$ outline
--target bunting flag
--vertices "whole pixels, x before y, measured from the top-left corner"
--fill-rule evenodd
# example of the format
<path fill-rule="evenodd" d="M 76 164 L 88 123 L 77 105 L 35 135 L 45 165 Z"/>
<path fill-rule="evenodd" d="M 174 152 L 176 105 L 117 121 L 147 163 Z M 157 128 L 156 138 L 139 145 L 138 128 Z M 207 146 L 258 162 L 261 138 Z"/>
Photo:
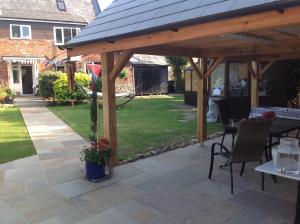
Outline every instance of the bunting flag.
<path fill-rule="evenodd" d="M 88 73 L 91 74 L 91 82 L 90 89 L 93 90 L 93 88 L 99 76 L 100 78 L 101 74 L 101 65 L 95 64 L 88 64 L 87 67 L 88 69 Z"/>

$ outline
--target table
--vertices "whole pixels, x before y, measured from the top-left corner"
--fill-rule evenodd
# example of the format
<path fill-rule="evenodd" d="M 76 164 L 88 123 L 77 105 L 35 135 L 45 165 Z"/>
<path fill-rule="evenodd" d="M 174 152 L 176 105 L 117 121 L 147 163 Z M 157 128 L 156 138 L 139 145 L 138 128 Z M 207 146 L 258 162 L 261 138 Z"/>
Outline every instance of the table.
<path fill-rule="evenodd" d="M 292 131 L 300 129 L 300 120 L 287 119 L 283 118 L 275 118 L 275 119 L 272 123 L 270 131 L 269 140 L 269 158 L 271 161 L 272 157 L 272 147 L 280 143 L 280 137 L 282 137 L 282 135 L 287 134 Z M 275 137 L 279 139 L 275 142 L 273 142 L 273 138 Z"/>
<path fill-rule="evenodd" d="M 296 215 L 295 217 L 294 224 L 300 224 L 300 175 L 293 175 L 282 173 L 277 171 L 276 167 L 273 165 L 273 161 L 269 161 L 269 162 L 263 164 L 255 168 L 256 171 L 265 173 L 278 176 L 285 178 L 291 179 L 297 181 L 297 193 L 296 210 Z"/>

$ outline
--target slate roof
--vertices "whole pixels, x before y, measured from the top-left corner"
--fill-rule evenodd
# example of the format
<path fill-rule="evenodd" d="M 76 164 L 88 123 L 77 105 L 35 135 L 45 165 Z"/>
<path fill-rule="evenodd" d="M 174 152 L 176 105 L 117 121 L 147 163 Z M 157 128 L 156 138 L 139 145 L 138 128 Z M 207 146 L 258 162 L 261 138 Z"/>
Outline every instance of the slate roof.
<path fill-rule="evenodd" d="M 167 61 L 166 57 L 162 56 L 150 55 L 138 54 L 134 54 L 130 60 L 131 63 L 135 65 L 160 65 L 165 66 L 169 65 Z"/>
<path fill-rule="evenodd" d="M 293 4 L 299 4 L 299 0 L 114 0 L 112 4 L 86 27 L 79 35 L 71 40 L 67 45 L 69 47 L 73 46 L 105 39 L 110 40 L 132 35 L 161 30 L 168 28 L 176 28 L 186 24 L 198 23 L 222 18 L 265 10 L 273 9 L 280 6 L 287 6 Z"/>
<path fill-rule="evenodd" d="M 82 23 L 86 24 L 96 17 L 96 9 L 93 5 L 92 0 L 65 0 L 66 12 L 57 10 L 56 0 L 0 0 L 0 19 L 18 19 L 39 20 L 50 21 Z"/>

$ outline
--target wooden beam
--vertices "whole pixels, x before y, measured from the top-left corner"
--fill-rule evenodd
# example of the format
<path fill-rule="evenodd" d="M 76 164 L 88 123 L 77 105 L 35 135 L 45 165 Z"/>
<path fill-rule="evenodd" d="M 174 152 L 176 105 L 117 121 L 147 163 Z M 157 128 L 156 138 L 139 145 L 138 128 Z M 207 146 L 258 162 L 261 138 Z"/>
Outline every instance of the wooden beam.
<path fill-rule="evenodd" d="M 253 14 L 220 20 L 181 27 L 178 28 L 178 32 L 174 32 L 168 29 L 163 31 L 142 35 L 124 38 L 116 39 L 109 43 L 105 40 L 93 43 L 77 46 L 73 46 L 73 50 L 68 50 L 68 55 L 71 56 L 101 52 L 114 52 L 123 50 L 168 44 L 200 38 L 212 37 L 226 34 L 235 33 L 247 32 L 266 29 L 274 29 L 287 26 L 300 24 L 300 6 L 295 6 L 285 9 L 284 13 L 280 13 L 276 10 L 261 12 Z"/>
<path fill-rule="evenodd" d="M 203 74 L 194 61 L 193 58 L 189 57 L 188 56 L 188 60 L 189 62 L 193 68 L 193 69 L 199 78 L 201 79 L 205 76 Z"/>
<path fill-rule="evenodd" d="M 252 42 L 261 43 L 268 43 L 266 44 L 274 43 L 274 40 L 271 38 L 266 37 L 262 36 L 252 35 L 254 34 L 242 33 L 237 33 L 233 34 L 229 34 L 221 35 L 221 37 L 230 38 L 228 39 L 235 40 L 248 41 Z"/>
<path fill-rule="evenodd" d="M 115 80 L 110 78 L 114 65 L 114 57 L 113 53 L 101 53 L 102 79 L 103 102 L 103 119 L 104 133 L 104 137 L 108 139 L 110 143 L 112 155 L 110 159 L 110 165 L 109 163 L 110 168 L 118 164 L 117 151 L 117 143 L 116 114 L 116 110 L 115 87 Z"/>
<path fill-rule="evenodd" d="M 259 73 L 259 77 L 262 77 L 267 70 L 275 63 L 275 60 L 273 60 L 269 61 L 262 69 L 260 69 Z"/>
<path fill-rule="evenodd" d="M 253 55 L 251 56 L 266 54 L 286 54 L 300 52 L 300 39 L 295 39 L 297 40 L 287 40 L 275 42 L 274 44 L 242 44 L 241 46 L 231 47 L 227 47 L 226 45 L 214 48 L 204 49 L 201 50 L 201 55 L 205 55 L 207 57 L 218 57 L 222 56 L 227 57 L 240 56 L 244 56 Z"/>
<path fill-rule="evenodd" d="M 256 75 L 251 75 L 251 107 L 255 107 L 259 106 L 259 67 L 257 62 L 256 61 L 252 61 L 251 63 L 250 61 L 250 68 L 252 68 L 253 72 Z"/>
<path fill-rule="evenodd" d="M 173 56 L 192 57 L 199 57 L 200 54 L 201 56 L 201 51 L 202 50 L 183 47 L 164 46 L 157 46 L 153 47 L 150 47 L 134 49 L 134 52 L 140 54 L 160 55 L 165 56 Z"/>
<path fill-rule="evenodd" d="M 210 66 L 209 66 L 205 75 L 205 77 L 207 77 L 211 76 L 211 75 L 218 66 L 224 61 L 225 57 L 220 57 L 216 59 L 215 59 Z"/>
<path fill-rule="evenodd" d="M 68 61 L 66 64 L 66 70 L 68 81 L 68 92 L 71 94 L 73 92 L 74 88 L 74 83 L 76 67 L 75 63 L 73 62 Z M 71 99 L 71 106 L 74 106 L 75 105 L 74 100 L 75 99 Z"/>
<path fill-rule="evenodd" d="M 207 138 L 207 87 L 207 79 L 206 77 L 202 75 L 201 78 L 199 75 L 197 78 L 197 137 L 199 141 L 199 142 L 203 143 Z M 201 58 L 199 62 L 199 67 L 201 74 L 204 74 L 207 72 L 207 61 L 205 58 Z"/>
<path fill-rule="evenodd" d="M 248 68 L 251 76 L 251 79 L 253 77 L 254 79 L 257 75 L 252 65 L 252 62 L 249 62 L 248 64 Z"/>
<path fill-rule="evenodd" d="M 125 50 L 122 54 L 118 59 L 111 73 L 111 79 L 115 80 L 118 76 L 119 74 L 126 65 L 132 56 L 133 55 L 133 51 L 129 50 Z"/>

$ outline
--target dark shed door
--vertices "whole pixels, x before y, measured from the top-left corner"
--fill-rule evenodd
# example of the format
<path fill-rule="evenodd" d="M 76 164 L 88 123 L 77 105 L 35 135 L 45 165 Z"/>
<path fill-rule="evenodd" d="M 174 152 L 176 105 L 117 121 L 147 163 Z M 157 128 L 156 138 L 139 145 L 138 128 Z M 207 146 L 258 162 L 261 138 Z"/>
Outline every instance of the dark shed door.
<path fill-rule="evenodd" d="M 163 66 L 135 65 L 134 67 L 135 85 L 136 93 L 137 95 L 150 94 L 166 94 L 168 91 L 168 66 Z"/>

